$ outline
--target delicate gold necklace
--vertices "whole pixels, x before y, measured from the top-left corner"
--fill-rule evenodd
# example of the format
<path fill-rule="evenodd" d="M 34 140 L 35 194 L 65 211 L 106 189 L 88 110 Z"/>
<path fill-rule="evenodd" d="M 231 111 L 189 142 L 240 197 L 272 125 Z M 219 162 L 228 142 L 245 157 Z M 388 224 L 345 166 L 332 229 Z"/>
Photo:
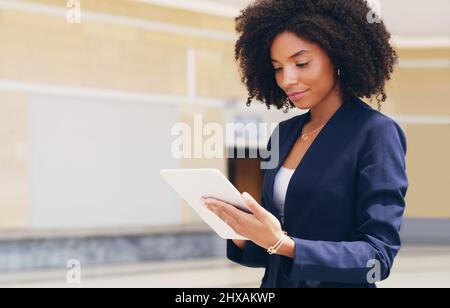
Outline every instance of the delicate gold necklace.
<path fill-rule="evenodd" d="M 309 139 L 309 135 L 317 131 L 325 126 L 326 125 L 323 125 L 319 127 L 312 131 L 307 133 L 303 133 L 303 129 L 302 127 L 301 140 L 304 141 L 305 141 Z"/>

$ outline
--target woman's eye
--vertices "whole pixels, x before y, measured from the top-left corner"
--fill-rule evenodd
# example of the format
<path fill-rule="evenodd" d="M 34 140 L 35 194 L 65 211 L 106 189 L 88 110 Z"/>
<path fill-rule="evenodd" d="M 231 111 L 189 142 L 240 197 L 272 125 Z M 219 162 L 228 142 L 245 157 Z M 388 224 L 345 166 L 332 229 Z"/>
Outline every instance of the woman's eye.
<path fill-rule="evenodd" d="M 296 64 L 297 67 L 302 68 L 304 68 L 310 63 L 308 62 L 304 63 L 302 63 Z M 281 68 L 274 68 L 274 71 L 277 72 L 281 71 L 283 69 Z"/>
<path fill-rule="evenodd" d="M 310 62 L 305 62 L 307 63 L 301 63 L 297 64 L 297 67 L 303 68 L 307 66 L 309 63 Z"/>

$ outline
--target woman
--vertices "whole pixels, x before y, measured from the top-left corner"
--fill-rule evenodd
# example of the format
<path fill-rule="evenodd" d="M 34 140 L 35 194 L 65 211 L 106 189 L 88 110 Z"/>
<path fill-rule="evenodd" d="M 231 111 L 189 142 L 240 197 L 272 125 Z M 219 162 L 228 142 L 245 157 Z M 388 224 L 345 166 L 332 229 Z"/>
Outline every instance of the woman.
<path fill-rule="evenodd" d="M 277 168 L 265 171 L 261 204 L 244 192 L 243 197 L 253 214 L 247 214 L 219 200 L 203 199 L 205 205 L 248 241 L 228 240 L 227 255 L 233 261 L 248 267 L 266 267 L 261 287 L 375 287 L 374 281 L 386 279 L 401 245 L 399 232 L 405 205 L 404 199 L 408 186 L 405 169 L 406 139 L 400 127 L 392 120 L 358 99 L 375 97 L 379 107 L 387 99 L 384 90 L 385 81 L 389 79 L 398 56 L 389 44 L 390 35 L 382 22 L 374 22 L 369 8 L 364 0 L 264 0 L 255 2 L 246 8 L 236 20 L 236 28 L 240 36 L 236 44 L 235 55 L 249 93 L 249 103 L 255 97 L 269 107 L 310 109 L 307 113 L 280 123 L 276 130 L 280 141 L 280 160 Z"/>

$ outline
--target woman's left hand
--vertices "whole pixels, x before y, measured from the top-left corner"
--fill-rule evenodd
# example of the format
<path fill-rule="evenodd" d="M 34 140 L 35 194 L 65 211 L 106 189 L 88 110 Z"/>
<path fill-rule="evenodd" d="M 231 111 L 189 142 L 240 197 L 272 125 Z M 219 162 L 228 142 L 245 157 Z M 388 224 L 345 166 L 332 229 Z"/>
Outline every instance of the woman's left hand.
<path fill-rule="evenodd" d="M 267 249 L 272 246 L 284 235 L 279 220 L 273 215 L 265 209 L 248 193 L 244 193 L 240 196 L 253 214 L 249 214 L 238 209 L 234 206 L 219 200 L 211 198 L 202 198 L 201 200 L 205 205 L 238 234 L 247 238 L 264 249 Z"/>

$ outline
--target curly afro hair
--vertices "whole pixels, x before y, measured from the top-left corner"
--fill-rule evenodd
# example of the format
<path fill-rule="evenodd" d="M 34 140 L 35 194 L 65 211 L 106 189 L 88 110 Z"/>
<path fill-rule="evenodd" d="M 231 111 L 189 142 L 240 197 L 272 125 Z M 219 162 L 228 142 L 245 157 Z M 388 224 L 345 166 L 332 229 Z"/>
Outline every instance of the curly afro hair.
<path fill-rule="evenodd" d="M 382 102 L 386 101 L 385 86 L 385 81 L 389 80 L 398 57 L 389 42 L 391 36 L 382 21 L 369 22 L 373 17 L 373 12 L 365 0 L 257 0 L 241 11 L 239 16 L 235 18 L 237 32 L 239 36 L 235 46 L 235 59 L 238 63 L 242 82 L 246 85 L 248 92 L 247 107 L 254 98 L 266 104 L 268 109 L 273 105 L 280 109 L 285 106 L 285 113 L 290 108 L 295 107 L 286 94 L 276 83 L 274 69 L 271 63 L 270 50 L 273 41 L 276 36 L 285 31 L 295 33 L 300 37 L 318 45 L 327 53 L 336 68 L 340 70 L 340 81 L 344 102 L 348 103 L 352 97 L 376 99 L 380 111 Z"/>

